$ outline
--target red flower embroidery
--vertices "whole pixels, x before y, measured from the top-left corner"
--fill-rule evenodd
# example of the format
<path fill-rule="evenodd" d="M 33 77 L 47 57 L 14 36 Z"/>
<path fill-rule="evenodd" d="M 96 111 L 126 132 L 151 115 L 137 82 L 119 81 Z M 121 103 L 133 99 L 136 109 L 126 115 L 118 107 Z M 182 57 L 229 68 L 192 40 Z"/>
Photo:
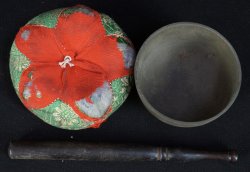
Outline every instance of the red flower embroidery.
<path fill-rule="evenodd" d="M 31 65 L 22 74 L 19 86 L 20 98 L 27 108 L 37 109 L 46 107 L 57 99 L 59 99 L 70 105 L 77 114 L 82 118 L 86 120 L 95 121 L 95 126 L 102 122 L 102 119 L 95 119 L 88 116 L 78 109 L 75 102 L 81 99 L 86 98 L 105 82 L 109 83 L 113 80 L 130 74 L 132 72 L 125 68 L 122 53 L 117 46 L 117 37 L 107 36 L 101 21 L 101 18 L 98 12 L 92 11 L 91 15 L 85 14 L 81 12 L 76 12 L 70 15 L 62 14 L 58 17 L 58 22 L 55 28 L 48 28 L 36 25 L 27 25 L 20 29 L 19 33 L 17 34 L 15 42 L 18 48 L 26 57 L 30 59 Z M 28 87 L 29 97 L 23 96 Z"/>

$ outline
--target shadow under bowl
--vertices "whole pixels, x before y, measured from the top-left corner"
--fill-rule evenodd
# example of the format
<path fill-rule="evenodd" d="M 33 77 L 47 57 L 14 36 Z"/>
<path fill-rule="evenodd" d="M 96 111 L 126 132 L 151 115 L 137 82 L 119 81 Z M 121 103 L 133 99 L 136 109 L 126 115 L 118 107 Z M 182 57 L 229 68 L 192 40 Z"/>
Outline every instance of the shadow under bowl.
<path fill-rule="evenodd" d="M 218 32 L 206 26 L 195 23 L 183 23 L 181 22 L 168 25 L 154 32 L 144 43 L 137 56 L 135 67 L 135 81 L 137 90 L 142 101 L 146 108 L 155 116 L 162 121 L 173 126 L 184 127 L 190 127 L 201 126 L 214 120 L 226 112 L 233 103 L 237 96 L 240 89 L 241 81 L 241 69 L 239 60 L 235 51 L 228 41 Z"/>

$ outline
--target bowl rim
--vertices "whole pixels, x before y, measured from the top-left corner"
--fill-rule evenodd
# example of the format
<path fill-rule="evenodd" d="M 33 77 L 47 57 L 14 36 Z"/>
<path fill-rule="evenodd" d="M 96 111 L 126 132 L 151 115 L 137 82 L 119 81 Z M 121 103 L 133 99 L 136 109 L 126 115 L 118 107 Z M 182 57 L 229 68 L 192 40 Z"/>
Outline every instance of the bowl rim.
<path fill-rule="evenodd" d="M 235 101 L 239 93 L 241 86 L 242 78 L 242 74 L 241 65 L 237 54 L 235 50 L 228 40 L 216 30 L 208 26 L 199 23 L 191 22 L 176 22 L 164 26 L 160 28 L 154 32 L 145 40 L 138 53 L 136 58 L 135 67 L 134 78 L 135 76 L 135 85 L 139 96 L 142 102 L 148 111 L 158 119 L 163 122 L 170 125 L 178 127 L 185 127 L 187 128 L 192 127 L 196 127 L 204 125 L 213 121 L 221 116 L 230 108 Z M 149 42 L 156 36 L 169 28 L 179 26 L 187 26 L 189 25 L 202 28 L 207 30 L 213 33 L 217 36 L 224 41 L 231 51 L 236 61 L 238 76 L 237 86 L 229 101 L 225 107 L 218 113 L 211 117 L 203 120 L 193 122 L 189 122 L 177 120 L 169 117 L 163 114 L 157 110 L 151 105 L 143 94 L 140 88 L 140 86 L 137 75 L 139 71 L 138 72 L 138 67 L 139 63 L 143 57 L 141 55 L 144 50 Z"/>

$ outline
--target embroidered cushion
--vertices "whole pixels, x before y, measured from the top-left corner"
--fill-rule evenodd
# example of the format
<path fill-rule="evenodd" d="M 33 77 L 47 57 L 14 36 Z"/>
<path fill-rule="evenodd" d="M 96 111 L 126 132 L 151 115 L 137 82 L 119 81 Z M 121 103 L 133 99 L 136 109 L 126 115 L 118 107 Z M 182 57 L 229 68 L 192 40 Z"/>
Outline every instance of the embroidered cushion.
<path fill-rule="evenodd" d="M 116 23 L 109 17 L 81 4 L 73 7 L 58 9 L 43 13 L 34 18 L 21 28 L 17 34 L 11 49 L 10 56 L 10 71 L 13 84 L 17 94 L 22 102 L 28 109 L 45 122 L 53 126 L 65 129 L 74 130 L 89 128 L 97 128 L 102 123 L 115 111 L 120 107 L 127 97 L 130 91 L 134 60 L 134 50 L 131 42 Z"/>

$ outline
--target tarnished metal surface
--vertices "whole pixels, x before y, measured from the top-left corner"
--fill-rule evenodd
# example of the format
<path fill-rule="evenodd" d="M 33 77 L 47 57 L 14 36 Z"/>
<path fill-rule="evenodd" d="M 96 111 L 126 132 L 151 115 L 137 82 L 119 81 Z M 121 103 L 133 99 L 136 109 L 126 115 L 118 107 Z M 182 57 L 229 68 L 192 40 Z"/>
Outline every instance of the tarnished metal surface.
<path fill-rule="evenodd" d="M 217 152 L 213 152 L 201 150 L 174 148 L 160 147 L 140 145 L 126 144 L 119 144 L 97 143 L 66 142 L 29 142 L 14 142 L 10 143 L 8 152 L 11 159 L 21 159 L 44 160 L 74 160 L 97 161 L 164 161 L 169 160 L 190 161 L 194 161 L 207 159 L 216 160 L 222 160 L 232 162 L 236 162 L 238 158 L 237 153 L 233 151 Z"/>
<path fill-rule="evenodd" d="M 148 110 L 159 119 L 164 122 L 175 126 L 184 127 L 193 127 L 203 125 L 219 117 L 231 106 L 238 94 L 241 83 L 241 67 L 236 52 L 227 40 L 215 30 L 203 25 L 195 23 L 176 23 L 163 27 L 154 33 L 145 41 L 138 54 L 135 67 L 135 82 L 140 98 Z"/>

